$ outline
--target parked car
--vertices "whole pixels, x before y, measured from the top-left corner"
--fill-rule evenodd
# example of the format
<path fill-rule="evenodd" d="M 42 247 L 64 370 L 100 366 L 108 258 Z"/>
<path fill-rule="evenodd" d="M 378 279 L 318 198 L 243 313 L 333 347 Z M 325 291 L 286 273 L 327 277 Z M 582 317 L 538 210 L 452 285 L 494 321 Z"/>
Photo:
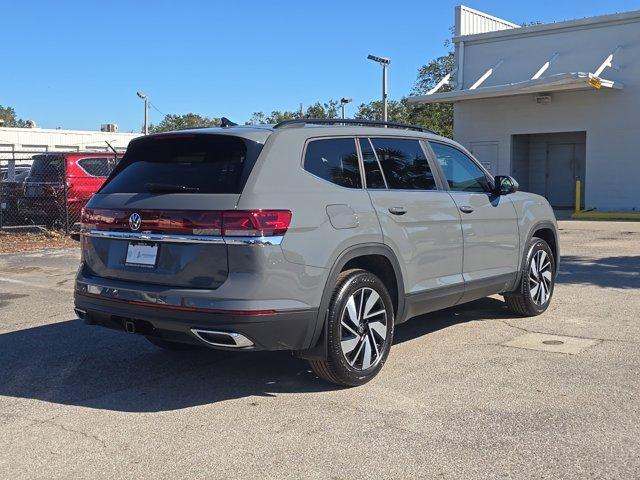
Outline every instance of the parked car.
<path fill-rule="evenodd" d="M 14 170 L 14 175 L 17 176 L 24 173 L 24 172 L 28 172 L 30 170 L 30 166 L 15 165 Z M 0 181 L 8 180 L 12 181 L 9 178 L 9 168 L 4 166 L 0 168 Z"/>
<path fill-rule="evenodd" d="M 19 206 L 22 215 L 35 224 L 64 224 L 67 220 L 67 210 L 70 223 L 79 222 L 82 208 L 96 191 L 100 188 L 119 160 L 113 153 L 93 152 L 86 152 L 60 153 L 56 152 L 43 154 L 34 156 L 30 173 L 24 184 L 24 197 Z"/>
<path fill-rule="evenodd" d="M 418 127 L 376 122 L 312 120 L 290 120 L 271 127 L 248 126 L 191 130 L 152 135 L 133 140 L 113 175 L 87 205 L 82 219 L 82 260 L 75 286 L 75 311 L 85 322 L 140 334 L 159 347 L 175 350 L 201 345 L 230 350 L 290 350 L 307 359 L 317 376 L 340 385 L 358 386 L 374 377 L 384 364 L 392 344 L 395 327 L 415 316 L 499 293 L 517 315 L 538 315 L 546 310 L 552 297 L 560 254 L 554 213 L 543 197 L 518 191 L 518 184 L 509 176 L 492 177 L 462 145 Z"/>
<path fill-rule="evenodd" d="M 24 183 L 30 171 L 30 167 L 16 167 L 12 180 L 7 174 L 4 179 L 0 181 L 0 227 L 10 225 L 14 225 L 19 224 L 21 220 L 21 216 L 19 212 L 18 206 L 23 196 L 24 190 Z"/>

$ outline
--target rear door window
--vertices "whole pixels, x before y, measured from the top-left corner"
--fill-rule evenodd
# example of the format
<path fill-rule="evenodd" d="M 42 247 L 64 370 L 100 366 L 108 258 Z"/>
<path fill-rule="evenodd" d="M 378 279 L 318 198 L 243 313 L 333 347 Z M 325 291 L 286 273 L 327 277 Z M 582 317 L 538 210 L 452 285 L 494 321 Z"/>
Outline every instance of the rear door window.
<path fill-rule="evenodd" d="M 355 138 L 333 138 L 327 139 L 312 140 L 307 145 L 304 161 L 304 169 L 310 173 L 337 185 L 348 188 L 361 188 L 362 184 L 356 147 Z"/>
<path fill-rule="evenodd" d="M 99 193 L 116 193 L 171 192 L 225 194 L 230 193 L 240 193 L 255 161 L 263 145 L 253 141 L 229 135 L 214 135 L 210 134 L 190 135 L 176 135 L 152 136 L 132 141 L 123 159 L 119 162 L 112 175 Z"/>
<path fill-rule="evenodd" d="M 84 158 L 79 160 L 78 163 L 85 172 L 94 177 L 108 177 L 115 167 L 117 160 L 114 158 L 97 157 L 99 158 Z"/>
<path fill-rule="evenodd" d="M 418 140 L 412 139 L 386 138 L 372 138 L 371 140 L 383 170 L 387 184 L 389 189 L 428 190 L 437 190 L 436 182 L 425 154 Z"/>

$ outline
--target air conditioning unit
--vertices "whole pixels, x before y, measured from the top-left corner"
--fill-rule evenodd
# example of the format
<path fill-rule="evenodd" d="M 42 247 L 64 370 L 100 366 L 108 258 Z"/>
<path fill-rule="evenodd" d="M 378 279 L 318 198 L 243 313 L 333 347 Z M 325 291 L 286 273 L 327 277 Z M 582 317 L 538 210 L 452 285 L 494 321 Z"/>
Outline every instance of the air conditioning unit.
<path fill-rule="evenodd" d="M 100 130 L 103 132 L 115 133 L 118 132 L 118 125 L 113 123 L 108 123 L 106 124 L 102 124 Z"/>

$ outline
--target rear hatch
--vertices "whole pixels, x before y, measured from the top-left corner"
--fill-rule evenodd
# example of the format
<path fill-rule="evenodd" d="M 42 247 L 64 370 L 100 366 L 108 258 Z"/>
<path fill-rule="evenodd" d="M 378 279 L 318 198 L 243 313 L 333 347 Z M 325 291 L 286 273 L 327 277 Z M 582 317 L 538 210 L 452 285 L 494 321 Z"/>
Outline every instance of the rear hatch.
<path fill-rule="evenodd" d="M 52 197 L 64 203 L 64 184 L 66 167 L 65 164 L 66 160 L 64 155 L 56 154 L 43 154 L 34 156 L 32 166 L 24 185 L 25 189 L 25 197 L 38 201 L 43 201 Z"/>
<path fill-rule="evenodd" d="M 125 155 L 101 189 L 88 203 L 83 216 L 83 257 L 85 274 L 106 278 L 177 287 L 214 289 L 222 284 L 228 276 L 227 246 L 221 236 L 222 212 L 235 209 L 245 182 L 262 148 L 262 143 L 233 135 L 217 135 L 206 133 L 174 133 L 140 138 L 131 142 Z"/>

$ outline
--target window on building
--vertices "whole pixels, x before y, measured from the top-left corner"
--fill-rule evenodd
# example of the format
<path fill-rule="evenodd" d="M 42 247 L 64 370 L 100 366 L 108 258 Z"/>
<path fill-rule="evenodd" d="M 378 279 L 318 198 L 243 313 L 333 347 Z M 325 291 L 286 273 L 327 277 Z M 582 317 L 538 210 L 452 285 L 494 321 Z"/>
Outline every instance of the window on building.
<path fill-rule="evenodd" d="M 443 171 L 446 179 L 451 190 L 470 192 L 487 192 L 491 190 L 491 186 L 489 180 L 483 170 L 469 157 L 459 150 L 451 146 L 434 142 L 429 142 Z"/>
<path fill-rule="evenodd" d="M 437 189 L 435 179 L 423 150 L 418 140 L 410 139 L 384 138 L 372 138 L 371 140 L 383 170 L 387 184 L 389 189 L 404 189 L 433 190 Z"/>
<path fill-rule="evenodd" d="M 365 174 L 367 188 L 374 189 L 382 189 L 387 188 L 383 177 L 381 168 L 369 141 L 366 137 L 359 140 L 363 159 Z"/>
<path fill-rule="evenodd" d="M 362 185 L 358 161 L 358 157 L 354 138 L 335 138 L 331 139 L 312 140 L 308 143 L 304 160 L 304 166 L 305 170 L 321 178 L 338 185 L 349 188 L 361 188 Z"/>

